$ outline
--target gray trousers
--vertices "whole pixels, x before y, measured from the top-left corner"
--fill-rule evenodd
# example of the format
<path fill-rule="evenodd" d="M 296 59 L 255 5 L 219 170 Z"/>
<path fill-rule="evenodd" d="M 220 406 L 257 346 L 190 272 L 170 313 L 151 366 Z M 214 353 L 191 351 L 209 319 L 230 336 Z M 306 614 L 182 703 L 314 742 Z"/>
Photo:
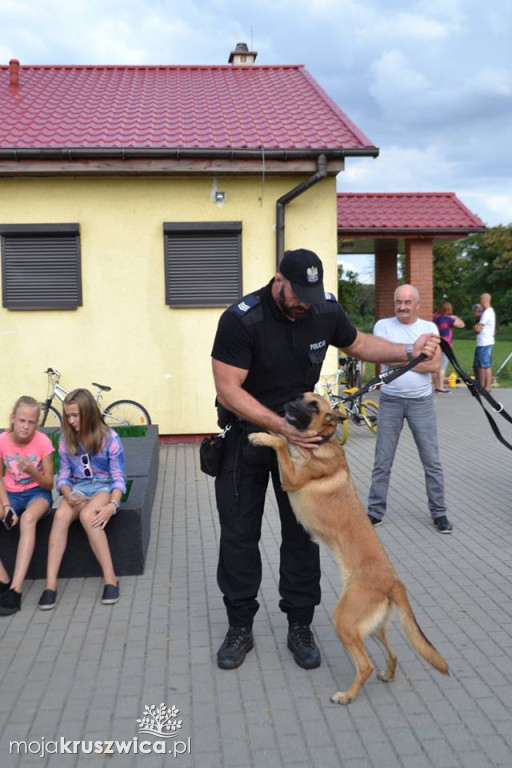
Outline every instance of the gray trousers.
<path fill-rule="evenodd" d="M 390 475 L 400 434 L 405 419 L 411 429 L 424 469 L 428 504 L 433 520 L 446 514 L 443 471 L 440 462 L 434 401 L 432 395 L 419 398 L 404 398 L 381 394 L 374 465 L 372 473 L 372 481 L 368 501 L 368 513 L 380 520 L 385 514 Z"/>

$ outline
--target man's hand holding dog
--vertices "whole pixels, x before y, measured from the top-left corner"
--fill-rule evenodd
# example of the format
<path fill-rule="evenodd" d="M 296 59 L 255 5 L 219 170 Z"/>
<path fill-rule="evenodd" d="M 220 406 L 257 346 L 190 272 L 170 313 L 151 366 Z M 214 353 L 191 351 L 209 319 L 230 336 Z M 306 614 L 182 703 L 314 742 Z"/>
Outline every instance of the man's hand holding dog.
<path fill-rule="evenodd" d="M 299 431 L 283 418 L 281 427 L 278 432 L 289 442 L 301 449 L 311 449 L 317 447 L 322 438 L 315 431 Z"/>

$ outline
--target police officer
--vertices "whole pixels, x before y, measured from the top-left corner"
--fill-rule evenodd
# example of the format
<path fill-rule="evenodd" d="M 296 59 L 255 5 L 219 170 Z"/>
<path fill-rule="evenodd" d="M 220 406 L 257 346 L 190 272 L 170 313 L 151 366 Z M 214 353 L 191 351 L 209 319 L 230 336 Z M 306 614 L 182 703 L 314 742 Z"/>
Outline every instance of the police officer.
<path fill-rule="evenodd" d="M 414 345 L 396 344 L 359 332 L 352 324 L 334 296 L 324 292 L 322 262 L 312 250 L 300 249 L 285 252 L 276 275 L 269 284 L 228 308 L 220 318 L 212 353 L 220 426 L 231 424 L 225 443 L 222 469 L 215 482 L 216 499 L 219 513 L 221 533 L 217 578 L 227 611 L 229 628 L 217 655 L 218 667 L 231 670 L 241 665 L 253 646 L 252 623 L 259 606 L 257 598 L 262 572 L 259 543 L 266 490 L 271 476 L 280 515 L 282 539 L 280 554 L 279 606 L 288 618 L 288 645 L 298 666 L 308 669 L 319 667 L 321 660 L 310 625 L 321 596 L 319 549 L 293 515 L 286 493 L 281 489 L 276 456 L 272 449 L 252 446 L 247 439 L 248 432 L 264 429 L 282 435 L 301 449 L 313 449 L 319 439 L 308 432 L 299 432 L 284 419 L 285 404 L 303 393 L 314 389 L 329 345 L 341 348 L 351 355 L 372 362 L 404 362 L 422 352 L 432 359 L 439 339 L 431 333 L 421 336 Z"/>

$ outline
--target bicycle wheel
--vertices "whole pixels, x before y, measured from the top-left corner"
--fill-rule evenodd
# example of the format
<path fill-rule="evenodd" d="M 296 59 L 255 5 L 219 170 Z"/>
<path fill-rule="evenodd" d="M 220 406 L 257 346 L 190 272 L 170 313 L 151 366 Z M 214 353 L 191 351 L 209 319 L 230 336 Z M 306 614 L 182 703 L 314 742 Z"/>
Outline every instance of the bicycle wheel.
<path fill-rule="evenodd" d="M 39 424 L 40 427 L 55 428 L 60 428 L 62 425 L 62 418 L 60 413 L 55 407 L 51 406 L 46 406 L 46 404 L 41 404 L 41 410 Z"/>
<path fill-rule="evenodd" d="M 349 429 L 349 421 L 347 411 L 344 405 L 340 402 L 333 404 L 333 410 L 338 411 L 341 415 L 345 417 L 341 422 L 337 425 L 335 433 L 336 439 L 339 445 L 344 445 L 348 439 Z"/>
<path fill-rule="evenodd" d="M 143 406 L 136 402 L 131 400 L 119 400 L 112 403 L 102 412 L 105 422 L 110 426 L 138 426 L 151 424 L 151 419 L 148 412 Z"/>
<path fill-rule="evenodd" d="M 360 411 L 362 419 L 371 432 L 375 434 L 377 432 L 377 428 L 379 404 L 375 401 L 371 399 L 363 399 L 360 405 Z"/>

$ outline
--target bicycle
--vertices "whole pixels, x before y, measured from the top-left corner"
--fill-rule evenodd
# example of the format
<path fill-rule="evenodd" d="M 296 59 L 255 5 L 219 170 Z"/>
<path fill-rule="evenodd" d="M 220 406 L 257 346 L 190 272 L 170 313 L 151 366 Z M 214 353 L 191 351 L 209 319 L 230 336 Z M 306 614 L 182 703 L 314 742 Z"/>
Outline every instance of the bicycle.
<path fill-rule="evenodd" d="M 105 421 L 110 427 L 149 425 L 151 421 L 149 413 L 142 405 L 135 401 L 127 399 L 115 401 L 104 409 L 100 408 L 100 402 L 104 392 L 109 392 L 111 387 L 93 382 L 92 386 L 97 388 L 94 397 Z M 62 424 L 62 415 L 52 404 L 54 398 L 63 401 L 69 391 L 60 384 L 61 374 L 58 370 L 49 367 L 45 372 L 48 377 L 48 390 L 46 399 L 41 405 L 40 427 L 60 428 Z"/>
<path fill-rule="evenodd" d="M 339 369 L 336 374 L 329 376 L 322 376 L 321 380 L 332 409 L 337 411 L 345 417 L 336 428 L 336 439 L 340 445 L 345 445 L 349 435 L 349 419 L 357 426 L 365 425 L 374 435 L 377 431 L 379 403 L 371 398 L 354 398 L 350 397 L 358 391 L 359 387 L 355 386 L 343 389 L 339 395 L 340 378 L 346 372 Z M 336 392 L 332 391 L 336 387 Z"/>
<path fill-rule="evenodd" d="M 338 364 L 339 363 L 338 375 L 342 375 L 343 383 L 346 388 L 361 388 L 362 384 L 362 380 L 363 364 L 356 358 L 349 356 L 339 356 Z"/>

